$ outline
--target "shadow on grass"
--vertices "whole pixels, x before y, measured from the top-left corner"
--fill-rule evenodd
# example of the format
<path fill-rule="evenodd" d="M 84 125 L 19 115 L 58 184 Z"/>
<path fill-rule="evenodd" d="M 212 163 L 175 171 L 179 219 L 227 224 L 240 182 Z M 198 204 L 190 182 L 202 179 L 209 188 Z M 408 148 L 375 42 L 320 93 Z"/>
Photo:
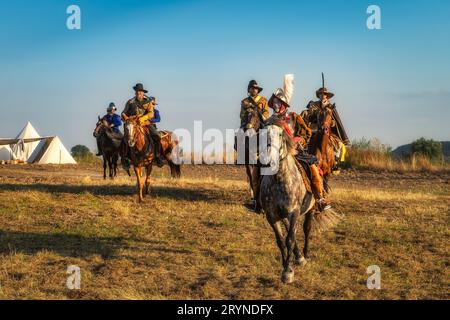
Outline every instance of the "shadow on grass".
<path fill-rule="evenodd" d="M 50 233 L 46 234 L 11 231 L 6 231 L 0 230 L 0 254 L 20 253 L 31 254 L 35 254 L 43 250 L 57 253 L 63 256 L 76 257 L 82 258 L 93 255 L 100 255 L 104 258 L 109 258 L 113 257 L 116 250 L 127 246 L 125 242 L 126 238 L 116 237 L 87 237 L 58 233 Z"/>
<path fill-rule="evenodd" d="M 7 191 L 20 192 L 33 191 L 53 193 L 59 193 L 82 194 L 86 192 L 98 196 L 133 196 L 137 195 L 137 187 L 126 185 L 119 186 L 109 185 L 78 185 L 56 184 L 47 184 L 38 183 L 34 184 L 0 184 L 0 191 Z M 185 188 L 169 186 L 151 186 L 151 192 L 150 197 L 155 196 L 163 198 L 168 198 L 176 200 L 201 201 L 218 201 L 223 200 L 223 194 L 214 190 L 203 188 Z"/>
<path fill-rule="evenodd" d="M 166 254 L 191 254 L 192 251 L 182 248 L 172 247 L 163 241 L 157 240 L 148 240 L 119 237 L 88 237 L 59 233 L 35 233 L 12 231 L 6 231 L 0 230 L 0 254 L 23 253 L 31 255 L 44 251 L 54 252 L 62 256 L 70 257 L 83 258 L 95 255 L 101 255 L 103 259 L 111 259 L 117 257 L 116 252 L 120 249 L 131 249 L 133 252 L 138 251 L 149 252 L 147 251 L 159 252 Z"/>

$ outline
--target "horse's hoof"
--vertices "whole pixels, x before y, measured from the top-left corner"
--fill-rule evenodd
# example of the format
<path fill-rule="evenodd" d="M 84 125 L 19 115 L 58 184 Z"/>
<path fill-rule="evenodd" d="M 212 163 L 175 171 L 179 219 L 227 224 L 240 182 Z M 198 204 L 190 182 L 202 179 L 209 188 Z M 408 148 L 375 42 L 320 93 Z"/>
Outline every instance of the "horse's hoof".
<path fill-rule="evenodd" d="M 307 263 L 308 262 L 306 258 L 302 257 L 300 258 L 295 260 L 295 264 L 298 266 L 304 267 Z"/>
<path fill-rule="evenodd" d="M 288 284 L 292 283 L 294 280 L 294 271 L 287 271 L 282 273 L 281 279 L 283 283 Z"/>

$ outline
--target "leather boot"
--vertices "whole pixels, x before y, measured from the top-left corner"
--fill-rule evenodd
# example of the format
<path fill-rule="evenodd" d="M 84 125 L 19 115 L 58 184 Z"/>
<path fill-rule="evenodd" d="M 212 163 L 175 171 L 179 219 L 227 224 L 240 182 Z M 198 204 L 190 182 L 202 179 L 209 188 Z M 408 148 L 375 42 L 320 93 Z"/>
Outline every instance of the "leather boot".
<path fill-rule="evenodd" d="M 331 209 L 331 205 L 326 201 L 323 195 L 324 194 L 323 189 L 323 180 L 316 165 L 311 165 L 311 170 L 312 186 L 314 196 L 320 212 L 322 212 Z"/>

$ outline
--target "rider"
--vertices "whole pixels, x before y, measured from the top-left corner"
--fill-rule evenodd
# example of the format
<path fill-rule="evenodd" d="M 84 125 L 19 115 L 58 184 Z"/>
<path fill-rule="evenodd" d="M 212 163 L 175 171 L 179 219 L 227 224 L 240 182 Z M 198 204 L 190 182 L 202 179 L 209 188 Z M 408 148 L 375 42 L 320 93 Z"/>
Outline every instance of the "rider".
<path fill-rule="evenodd" d="M 109 127 L 117 138 L 120 139 L 122 138 L 122 134 L 119 128 L 122 124 L 122 122 L 120 116 L 116 114 L 117 109 L 114 103 L 112 101 L 107 108 L 107 114 L 100 120 L 106 121 L 106 122 L 109 126 Z M 97 141 L 98 153 L 95 155 L 100 156 L 102 155 L 102 149 L 101 144 L 102 146 L 101 135 L 96 138 Z"/>
<path fill-rule="evenodd" d="M 160 135 L 156 128 L 156 126 L 152 125 L 151 120 L 154 116 L 155 100 L 154 98 L 150 98 L 145 95 L 148 91 L 144 89 L 143 84 L 139 83 L 132 88 L 135 90 L 135 97 L 129 100 L 128 100 L 122 113 L 122 118 L 125 122 L 131 117 L 136 116 L 138 117 L 140 125 L 148 128 L 149 133 L 149 137 L 154 143 L 154 153 L 156 162 L 159 167 L 163 166 L 163 162 L 161 154 L 161 146 Z"/>
<path fill-rule="evenodd" d="M 268 103 L 267 99 L 259 95 L 263 88 L 259 86 L 256 80 L 251 80 L 248 85 L 247 89 L 248 97 L 247 97 L 241 101 L 241 112 L 240 110 L 241 127 L 245 126 L 246 119 L 245 114 L 246 116 L 247 109 L 257 107 L 260 109 L 263 117 L 263 120 L 267 120 L 269 117 L 269 112 Z"/>
<path fill-rule="evenodd" d="M 337 169 L 339 163 L 345 161 L 346 147 L 350 142 L 341 121 L 335 105 L 330 102 L 330 100 L 334 95 L 333 93 L 328 91 L 324 86 L 316 91 L 316 95 L 319 100 L 317 101 L 310 101 L 305 109 L 302 113 L 302 115 L 309 127 L 312 129 L 313 133 L 318 130 L 320 113 L 325 110 L 328 110 L 332 112 L 332 123 L 331 128 L 333 149 L 337 160 L 335 169 Z"/>
<path fill-rule="evenodd" d="M 274 113 L 268 122 L 280 124 L 289 137 L 296 143 L 299 152 L 296 158 L 300 161 L 308 163 L 311 173 L 311 184 L 312 190 L 320 211 L 324 211 L 332 208 L 324 198 L 323 181 L 322 177 L 317 166 L 317 161 L 316 157 L 306 153 L 306 146 L 311 136 L 311 131 L 305 123 L 301 116 L 293 112 L 288 112 L 293 91 L 293 75 L 286 75 L 284 83 L 285 83 L 284 89 L 278 88 L 273 94 L 268 103 L 270 108 L 274 109 Z"/>
<path fill-rule="evenodd" d="M 159 123 L 161 120 L 160 114 L 158 109 L 156 109 L 156 106 L 158 106 L 158 103 L 156 103 L 156 99 L 154 97 L 150 97 L 150 99 L 155 101 L 154 115 L 152 119 L 150 121 L 152 125 L 156 128 L 156 123 Z"/>

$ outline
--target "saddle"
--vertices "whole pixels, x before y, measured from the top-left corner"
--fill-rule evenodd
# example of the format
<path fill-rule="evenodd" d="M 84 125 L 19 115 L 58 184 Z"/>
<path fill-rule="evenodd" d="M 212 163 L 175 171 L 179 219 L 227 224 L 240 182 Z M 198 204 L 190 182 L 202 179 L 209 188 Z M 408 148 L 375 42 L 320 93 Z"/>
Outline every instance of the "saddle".
<path fill-rule="evenodd" d="M 168 131 L 165 130 L 161 130 L 159 131 L 160 139 L 162 139 L 170 135 L 171 133 Z"/>
<path fill-rule="evenodd" d="M 108 138 L 112 141 L 114 146 L 117 148 L 119 147 L 123 139 L 123 134 L 120 132 L 115 132 L 112 130 L 105 130 L 105 132 Z"/>
<path fill-rule="evenodd" d="M 307 191 L 311 193 L 312 193 L 311 183 L 312 181 L 312 175 L 310 166 L 317 163 L 317 159 L 315 156 L 307 154 L 301 151 L 296 155 L 295 159 L 295 163 L 301 174 Z"/>

